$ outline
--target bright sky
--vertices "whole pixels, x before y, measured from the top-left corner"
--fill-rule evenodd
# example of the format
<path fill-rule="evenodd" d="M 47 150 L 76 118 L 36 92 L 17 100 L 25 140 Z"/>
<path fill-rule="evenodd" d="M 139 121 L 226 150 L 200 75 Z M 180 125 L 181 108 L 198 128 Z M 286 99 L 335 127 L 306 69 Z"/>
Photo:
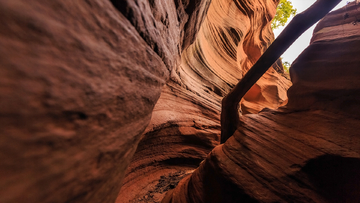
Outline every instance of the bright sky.
<path fill-rule="evenodd" d="M 314 29 L 316 25 L 314 25 L 301 35 L 292 45 L 282 56 L 283 58 L 283 62 L 287 61 L 291 64 L 297 57 L 309 44 L 312 36 L 313 30 Z M 305 10 L 313 4 L 316 0 L 288 0 L 292 2 L 293 7 L 297 9 L 297 13 L 300 13 Z M 342 7 L 346 5 L 346 3 L 351 0 L 343 0 L 332 10 L 335 10 Z M 286 25 L 285 26 L 278 29 L 274 30 L 275 38 L 279 35 Z M 290 19 L 289 19 L 287 23 L 288 23 L 292 20 Z"/>

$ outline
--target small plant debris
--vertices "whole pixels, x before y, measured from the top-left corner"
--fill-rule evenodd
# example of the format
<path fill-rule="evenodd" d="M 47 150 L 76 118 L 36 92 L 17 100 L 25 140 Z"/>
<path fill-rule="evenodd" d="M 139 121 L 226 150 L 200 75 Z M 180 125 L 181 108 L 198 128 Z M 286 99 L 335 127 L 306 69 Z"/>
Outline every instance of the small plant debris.
<path fill-rule="evenodd" d="M 148 191 L 144 196 L 136 199 L 131 202 L 132 203 L 138 203 L 142 202 L 151 203 L 161 203 L 161 199 L 155 197 L 159 196 L 163 197 L 162 193 L 163 194 L 168 191 L 175 188 L 182 179 L 188 174 L 190 174 L 186 171 L 181 170 L 167 175 L 160 176 L 160 180 L 158 182 L 155 186 L 153 190 Z"/>

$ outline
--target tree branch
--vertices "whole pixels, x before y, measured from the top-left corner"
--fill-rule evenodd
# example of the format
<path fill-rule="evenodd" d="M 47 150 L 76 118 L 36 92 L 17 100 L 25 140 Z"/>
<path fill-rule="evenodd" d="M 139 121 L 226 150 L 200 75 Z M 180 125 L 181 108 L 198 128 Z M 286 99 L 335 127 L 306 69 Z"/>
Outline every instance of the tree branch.
<path fill-rule="evenodd" d="M 221 143 L 223 143 L 234 134 L 239 123 L 239 103 L 244 95 L 269 68 L 288 48 L 301 34 L 322 18 L 342 0 L 317 0 L 313 5 L 303 12 L 295 16 L 289 24 L 275 40 L 249 71 L 246 74 L 236 86 L 230 91 L 228 95 L 224 97 L 222 101 L 221 124 Z"/>

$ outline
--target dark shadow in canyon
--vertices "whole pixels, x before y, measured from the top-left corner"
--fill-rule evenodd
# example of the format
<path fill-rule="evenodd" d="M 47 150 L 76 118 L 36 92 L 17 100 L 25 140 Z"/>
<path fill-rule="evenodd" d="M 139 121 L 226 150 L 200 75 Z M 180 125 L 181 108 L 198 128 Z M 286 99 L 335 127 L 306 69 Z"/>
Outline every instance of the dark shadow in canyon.
<path fill-rule="evenodd" d="M 360 159 L 356 158 L 342 157 L 338 155 L 332 155 L 328 154 L 309 160 L 306 164 L 300 171 L 307 175 L 309 180 L 313 185 L 326 200 L 330 202 L 358 202 L 360 199 Z"/>

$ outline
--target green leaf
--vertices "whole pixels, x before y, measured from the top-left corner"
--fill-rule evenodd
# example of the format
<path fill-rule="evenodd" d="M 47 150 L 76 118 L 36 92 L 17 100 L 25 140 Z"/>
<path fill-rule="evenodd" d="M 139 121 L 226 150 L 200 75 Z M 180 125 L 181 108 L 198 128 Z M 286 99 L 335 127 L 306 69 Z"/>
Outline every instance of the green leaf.
<path fill-rule="evenodd" d="M 271 25 L 272 29 L 276 29 L 280 27 L 285 25 L 289 18 L 295 15 L 297 10 L 293 8 L 293 7 L 292 3 L 288 0 L 280 0 L 280 1 L 277 8 L 276 14 L 274 18 L 271 23 Z"/>

